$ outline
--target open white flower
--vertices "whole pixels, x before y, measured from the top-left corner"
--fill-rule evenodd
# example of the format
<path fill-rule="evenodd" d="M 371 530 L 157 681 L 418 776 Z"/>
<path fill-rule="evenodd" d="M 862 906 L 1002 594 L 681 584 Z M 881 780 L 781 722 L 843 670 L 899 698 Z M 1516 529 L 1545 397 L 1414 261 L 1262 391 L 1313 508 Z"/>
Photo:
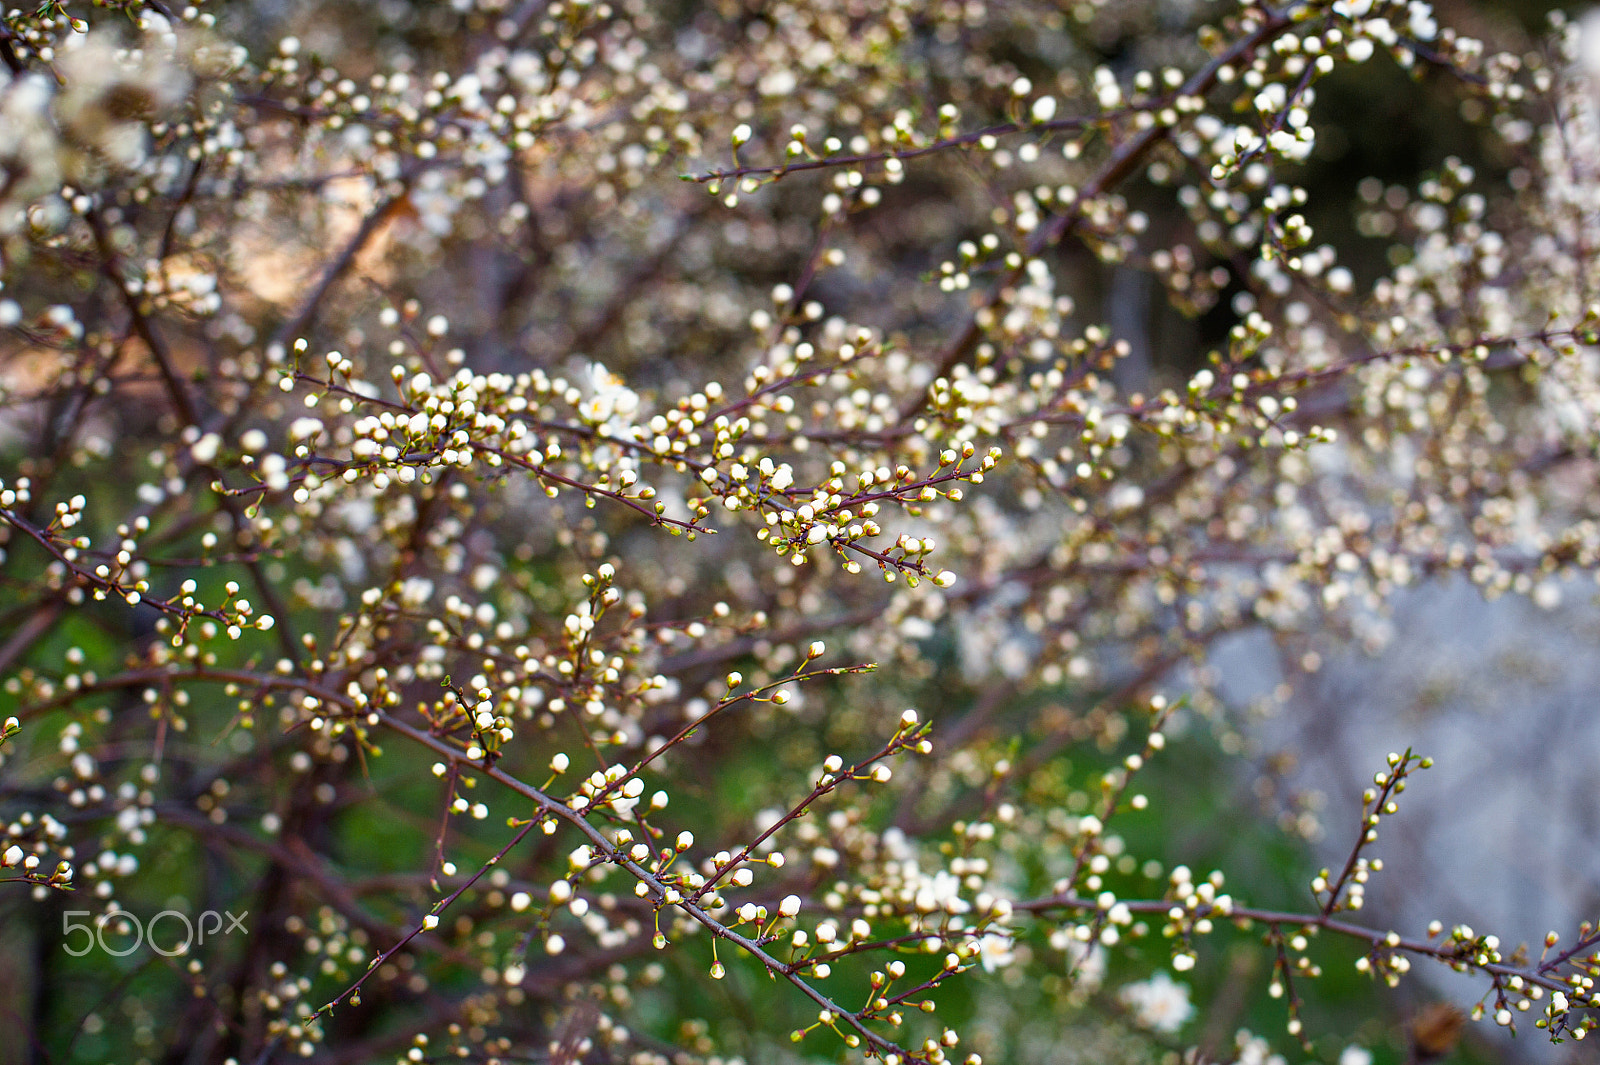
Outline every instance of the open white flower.
<path fill-rule="evenodd" d="M 145 158 L 147 139 L 145 124 L 177 104 L 189 92 L 190 76 L 175 60 L 173 50 L 152 36 L 138 49 L 118 49 L 107 35 L 97 33 L 75 39 L 77 46 L 64 49 L 59 63 L 62 85 L 55 107 L 59 124 L 75 146 L 86 149 L 111 165 L 126 168 L 138 166 Z"/>
<path fill-rule="evenodd" d="M 980 963 L 986 972 L 992 972 L 1010 965 L 1014 958 L 1014 943 L 1011 933 L 1004 929 L 993 929 L 982 936 L 978 941 Z"/>
<path fill-rule="evenodd" d="M 1159 972 L 1146 981 L 1129 984 L 1123 987 L 1118 994 L 1119 999 L 1132 1011 L 1135 1022 L 1154 1031 L 1171 1033 L 1179 1030 L 1196 1012 L 1189 998 L 1189 986 L 1175 982 L 1166 972 Z"/>

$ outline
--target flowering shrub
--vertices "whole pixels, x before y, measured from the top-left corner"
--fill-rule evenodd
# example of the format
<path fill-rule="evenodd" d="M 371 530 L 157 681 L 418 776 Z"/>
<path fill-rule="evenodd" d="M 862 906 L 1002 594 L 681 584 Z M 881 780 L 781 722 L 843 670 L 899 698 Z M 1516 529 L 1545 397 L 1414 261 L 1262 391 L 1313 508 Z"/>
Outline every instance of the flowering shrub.
<path fill-rule="evenodd" d="M 673 9 L 643 2 L 325 3 L 270 9 L 48 4 L 0 22 L 0 348 L 5 466 L 0 467 L 3 903 L 32 952 L 14 1000 L 42 1060 L 415 1061 L 1046 1060 L 1074 1041 L 1104 1061 L 1200 1049 L 1215 1060 L 1375 1060 L 1347 1038 L 1318 1039 L 1317 981 L 1331 965 L 1392 986 L 1424 963 L 1473 974 L 1495 1024 L 1578 1040 L 1595 1027 L 1598 932 L 1588 924 L 1525 950 L 1459 924 L 1396 932 L 1359 914 L 1387 820 L 1427 758 L 1406 750 L 1377 765 L 1359 811 L 1280 810 L 1299 835 L 1349 835 L 1348 857 L 1275 905 L 1194 860 L 1183 811 L 1218 788 L 1190 766 L 1249 742 L 1203 665 L 1217 637 L 1264 628 L 1303 673 L 1340 640 L 1381 645 L 1389 596 L 1437 573 L 1548 601 L 1600 560 L 1594 477 L 1600 416 L 1600 133 L 1574 27 L 1519 55 L 1441 27 L 1422 0 L 1190 7 L 831 0 Z M 1324 83 L 1396 65 L 1473 124 L 1478 163 L 1440 157 L 1414 189 L 1344 172 L 1326 202 L 1310 194 Z M 1247 945 L 1263 964 L 1246 983 L 1283 1031 L 1234 1034 L 1217 939 Z M 1146 277 L 1177 313 L 1129 314 Z M 1138 63 L 1107 62 L 1117 42 L 1137 42 Z"/>

